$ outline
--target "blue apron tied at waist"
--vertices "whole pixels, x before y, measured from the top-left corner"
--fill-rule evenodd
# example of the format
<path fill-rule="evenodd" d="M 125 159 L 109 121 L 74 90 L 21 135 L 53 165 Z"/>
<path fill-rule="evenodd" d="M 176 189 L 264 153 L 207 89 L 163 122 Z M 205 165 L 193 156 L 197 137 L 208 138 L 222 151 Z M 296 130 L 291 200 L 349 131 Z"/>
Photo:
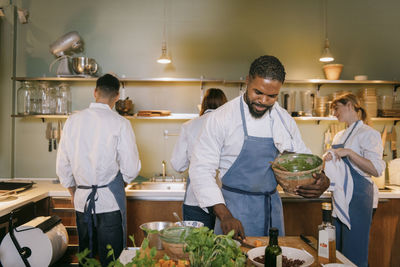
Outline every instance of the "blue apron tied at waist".
<path fill-rule="evenodd" d="M 88 225 L 89 245 L 90 255 L 92 258 L 93 248 L 93 223 L 96 228 L 97 224 L 97 217 L 95 216 L 96 212 L 95 206 L 95 202 L 98 198 L 97 191 L 98 188 L 103 188 L 108 187 L 108 183 L 107 185 L 98 186 L 98 185 L 87 186 L 81 185 L 77 186 L 78 189 L 91 189 L 91 191 L 86 200 L 85 206 L 84 209 L 84 220 L 87 224 Z"/>
<path fill-rule="evenodd" d="M 272 223 L 272 216 L 270 216 L 272 208 L 271 199 L 271 195 L 275 194 L 277 191 L 276 187 L 273 191 L 267 192 L 251 192 L 235 188 L 230 187 L 226 185 L 222 184 L 222 188 L 228 191 L 241 194 L 247 195 L 264 196 L 264 208 L 265 212 L 264 231 L 264 235 L 267 236 L 269 235 L 269 228 L 271 227 Z"/>

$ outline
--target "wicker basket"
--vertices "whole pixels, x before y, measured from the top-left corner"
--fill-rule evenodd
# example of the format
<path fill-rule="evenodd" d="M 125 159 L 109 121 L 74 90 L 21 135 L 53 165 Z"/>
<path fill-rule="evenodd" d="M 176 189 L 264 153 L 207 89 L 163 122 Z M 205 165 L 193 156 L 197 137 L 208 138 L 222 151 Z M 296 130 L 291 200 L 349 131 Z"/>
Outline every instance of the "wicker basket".
<path fill-rule="evenodd" d="M 295 194 L 295 190 L 297 186 L 302 185 L 312 184 L 315 180 L 312 176 L 313 173 L 317 173 L 321 171 L 323 167 L 323 161 L 318 156 L 305 154 L 291 154 L 287 155 L 282 155 L 276 158 L 272 164 L 272 168 L 275 174 L 278 184 L 282 187 L 284 191 L 288 193 Z M 315 160 L 314 166 L 307 170 L 302 170 L 302 167 L 297 168 L 295 165 L 291 171 L 285 170 L 284 166 L 282 165 L 282 161 L 287 160 L 291 160 L 300 157 L 304 157 L 307 161 L 307 157 L 311 159 Z"/>

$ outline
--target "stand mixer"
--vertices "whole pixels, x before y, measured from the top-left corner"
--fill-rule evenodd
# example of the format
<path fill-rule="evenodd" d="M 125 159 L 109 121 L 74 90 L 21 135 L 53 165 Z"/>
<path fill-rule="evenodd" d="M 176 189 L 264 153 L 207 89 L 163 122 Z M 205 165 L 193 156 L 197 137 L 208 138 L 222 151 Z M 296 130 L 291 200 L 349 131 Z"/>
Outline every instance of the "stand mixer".
<path fill-rule="evenodd" d="M 81 52 L 83 49 L 83 42 L 77 31 L 71 31 L 60 37 L 54 42 L 50 46 L 50 52 L 58 58 L 50 64 L 49 70 L 51 71 L 53 64 L 59 61 L 59 64 L 56 72 L 57 76 L 75 76 L 71 69 L 70 64 L 69 57 L 75 52 Z"/>

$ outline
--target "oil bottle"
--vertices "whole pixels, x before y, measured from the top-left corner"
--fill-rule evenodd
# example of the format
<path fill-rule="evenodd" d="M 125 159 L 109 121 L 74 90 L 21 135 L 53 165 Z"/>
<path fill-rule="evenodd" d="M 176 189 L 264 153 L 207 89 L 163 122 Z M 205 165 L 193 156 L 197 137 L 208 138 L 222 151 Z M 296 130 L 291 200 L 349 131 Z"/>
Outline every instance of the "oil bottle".
<path fill-rule="evenodd" d="M 336 238 L 335 227 L 332 223 L 332 219 L 331 215 L 332 209 L 331 203 L 322 203 L 322 224 L 318 226 L 318 264 L 336 263 Z"/>
<path fill-rule="evenodd" d="M 269 244 L 265 249 L 265 267 L 282 267 L 282 249 L 279 247 L 278 242 L 278 237 L 279 231 L 277 228 L 273 227 L 269 229 Z"/>

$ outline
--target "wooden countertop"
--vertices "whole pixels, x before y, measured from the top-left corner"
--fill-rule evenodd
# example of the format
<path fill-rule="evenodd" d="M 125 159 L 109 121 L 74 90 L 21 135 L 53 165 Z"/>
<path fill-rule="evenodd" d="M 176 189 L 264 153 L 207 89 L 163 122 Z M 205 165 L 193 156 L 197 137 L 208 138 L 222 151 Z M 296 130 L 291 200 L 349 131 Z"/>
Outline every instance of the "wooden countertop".
<path fill-rule="evenodd" d="M 311 267 L 319 267 L 319 264 L 317 262 L 317 251 L 315 250 L 303 241 L 299 237 L 295 236 L 287 236 L 283 237 L 279 237 L 278 240 L 279 245 L 289 247 L 300 249 L 304 249 L 314 257 L 314 261 Z M 130 261 L 135 254 L 135 250 L 124 250 L 120 257 L 121 262 L 126 263 Z M 339 252 L 337 250 L 336 254 L 337 258 L 337 263 L 343 263 L 349 266 L 358 267 L 345 257 Z M 247 243 L 254 244 L 254 240 L 260 240 L 264 246 L 268 244 L 269 237 L 247 237 Z M 162 258 L 166 252 L 164 250 L 158 250 L 157 253 L 156 258 Z M 311 236 L 307 236 L 311 241 L 313 243 L 317 243 L 316 239 Z M 241 247 L 242 252 L 246 252 L 251 249 L 245 247 Z M 249 259 L 246 266 L 254 266 Z"/>

